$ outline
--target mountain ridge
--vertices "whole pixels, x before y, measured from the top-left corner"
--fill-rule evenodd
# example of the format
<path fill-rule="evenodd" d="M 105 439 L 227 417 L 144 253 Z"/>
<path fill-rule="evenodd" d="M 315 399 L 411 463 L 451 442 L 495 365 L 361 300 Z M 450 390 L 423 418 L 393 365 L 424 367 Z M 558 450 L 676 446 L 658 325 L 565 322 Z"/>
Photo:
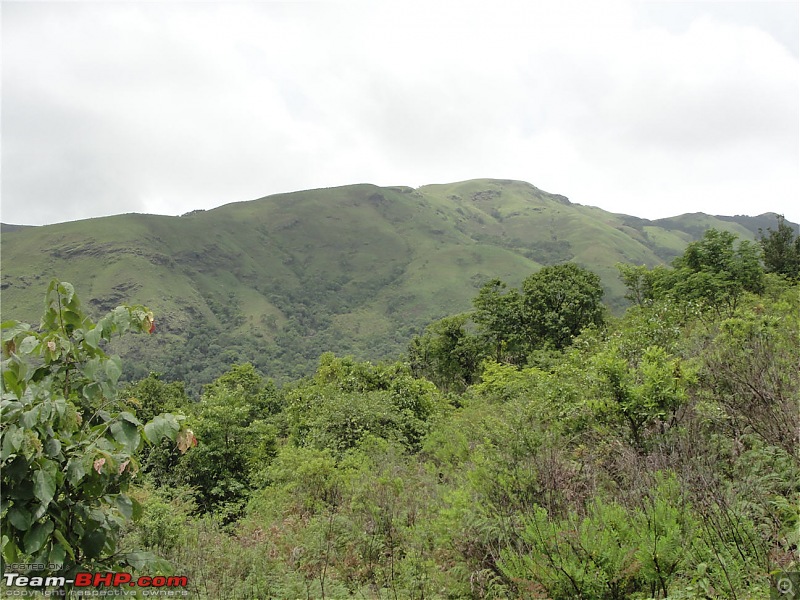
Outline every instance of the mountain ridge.
<path fill-rule="evenodd" d="M 466 309 L 482 284 L 495 277 L 517 286 L 526 276 L 545 265 L 572 260 L 600 274 L 610 306 L 618 311 L 624 304 L 624 290 L 614 265 L 619 262 L 653 265 L 668 262 L 709 227 L 725 229 L 751 241 L 769 217 L 680 216 L 652 221 L 570 202 L 565 196 L 548 193 L 529 183 L 502 179 L 480 179 L 416 187 L 361 184 L 283 193 L 176 216 L 127 214 L 3 231 L 2 317 L 37 322 L 46 282 L 53 277 L 72 282 L 83 301 L 97 313 L 123 303 L 144 303 L 156 312 L 160 336 L 120 350 L 138 361 L 137 368 L 186 377 L 188 369 L 197 381 L 210 380 L 219 370 L 186 354 L 215 355 L 219 363 L 252 360 L 269 376 L 296 376 L 307 372 L 327 349 L 375 360 L 398 354 L 412 336 L 433 320 Z"/>

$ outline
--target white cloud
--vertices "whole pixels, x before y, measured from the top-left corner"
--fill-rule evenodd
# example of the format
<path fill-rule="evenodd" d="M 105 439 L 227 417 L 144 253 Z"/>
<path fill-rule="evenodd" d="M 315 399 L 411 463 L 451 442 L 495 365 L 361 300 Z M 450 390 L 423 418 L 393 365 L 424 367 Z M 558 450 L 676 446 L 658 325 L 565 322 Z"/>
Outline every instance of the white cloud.
<path fill-rule="evenodd" d="M 515 3 L 273 3 L 3 4 L 3 221 L 37 223 L 132 211 L 174 214 L 283 191 L 360 182 L 417 185 L 476 177 L 512 177 L 605 209 L 650 217 L 698 211 L 721 214 L 779 211 L 800 222 L 794 203 L 798 193 L 798 60 L 762 26 L 717 18 L 704 8 L 688 19 L 685 2 L 681 28 L 651 15 L 642 21 L 638 4 L 573 2 Z"/>

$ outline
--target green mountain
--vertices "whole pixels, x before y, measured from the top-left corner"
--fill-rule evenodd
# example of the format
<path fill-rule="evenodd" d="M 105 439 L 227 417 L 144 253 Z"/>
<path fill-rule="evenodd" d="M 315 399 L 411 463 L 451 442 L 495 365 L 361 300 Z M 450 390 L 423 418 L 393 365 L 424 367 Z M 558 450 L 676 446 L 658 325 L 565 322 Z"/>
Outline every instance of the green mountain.
<path fill-rule="evenodd" d="M 760 226 L 775 224 L 774 214 L 757 217 L 716 217 L 700 214 L 650 221 L 577 204 L 520 181 L 481 179 L 419 188 L 357 185 L 276 195 L 176 217 L 131 214 L 37 227 L 2 227 L 2 318 L 37 322 L 48 280 L 55 277 L 73 283 L 85 304 L 98 314 L 122 303 L 143 303 L 156 312 L 158 334 L 121 349 L 137 377 L 152 369 L 187 380 L 194 389 L 219 375 L 233 361 L 252 360 L 268 377 L 295 377 L 309 371 L 321 353 L 329 350 L 374 360 L 399 354 L 410 338 L 432 320 L 470 308 L 472 298 L 488 279 L 499 278 L 514 286 L 542 266 L 572 260 L 600 274 L 610 308 L 618 310 L 625 304 L 615 265 L 619 262 L 653 265 L 668 261 L 709 227 L 732 231 L 744 239 L 754 239 Z"/>

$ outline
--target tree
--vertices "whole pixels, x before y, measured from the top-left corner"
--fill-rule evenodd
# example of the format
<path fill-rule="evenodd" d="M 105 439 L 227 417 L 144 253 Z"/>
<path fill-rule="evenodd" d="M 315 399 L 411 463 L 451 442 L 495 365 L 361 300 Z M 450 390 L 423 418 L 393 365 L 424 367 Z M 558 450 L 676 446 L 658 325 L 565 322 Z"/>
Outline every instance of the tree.
<path fill-rule="evenodd" d="M 603 289 L 597 275 L 573 263 L 565 263 L 544 268 L 525 279 L 520 290 L 506 290 L 506 284 L 499 280 L 493 280 L 485 285 L 473 302 L 476 309 L 473 316 L 489 353 L 495 360 L 520 365 L 525 363 L 532 352 L 541 349 L 561 350 L 570 345 L 583 328 L 592 325 L 602 325 L 604 321 L 604 309 L 602 303 Z"/>
<path fill-rule="evenodd" d="M 676 424 L 678 411 L 688 400 L 687 388 L 694 378 L 694 371 L 677 357 L 671 356 L 660 346 L 651 346 L 645 349 L 636 365 L 631 365 L 612 344 L 608 349 L 593 356 L 592 362 L 598 373 L 601 396 L 606 396 L 607 400 L 598 404 L 598 416 L 622 423 L 627 427 L 630 442 L 640 453 L 647 450 L 647 433 L 654 431 L 662 432 Z"/>
<path fill-rule="evenodd" d="M 532 340 L 526 339 L 523 324 L 522 295 L 515 289 L 507 289 L 507 285 L 497 278 L 484 285 L 473 302 L 475 309 L 473 319 L 478 326 L 480 336 L 495 360 L 517 364 L 524 363 Z"/>
<path fill-rule="evenodd" d="M 659 266 L 649 270 L 645 265 L 620 264 L 616 265 L 620 273 L 620 278 L 629 291 L 625 296 L 626 299 L 640 306 L 654 301 L 663 295 L 665 282 L 669 280 L 669 273 L 665 267 Z"/>
<path fill-rule="evenodd" d="M 134 406 L 137 418 L 142 421 L 149 421 L 162 412 L 168 412 L 185 407 L 189 402 L 185 389 L 184 383 L 179 381 L 168 383 L 162 380 L 159 374 L 151 372 L 147 377 L 134 384 L 129 385 L 120 391 L 120 395 L 126 402 Z"/>
<path fill-rule="evenodd" d="M 476 380 L 481 362 L 485 355 L 484 345 L 478 337 L 468 332 L 466 328 L 469 318 L 468 313 L 444 318 L 429 325 L 421 336 L 415 336 L 409 344 L 408 355 L 412 371 L 415 376 L 427 378 L 445 392 L 450 391 L 462 392 Z"/>
<path fill-rule="evenodd" d="M 276 451 L 277 428 L 268 419 L 274 400 L 272 383 L 266 384 L 251 364 L 236 365 L 205 388 L 201 401 L 192 406 L 192 422 L 202 443 L 196 450 L 179 461 L 175 473 L 176 479 L 192 486 L 199 491 L 198 504 L 202 511 L 220 513 L 225 521 L 238 517 L 254 484 L 252 476 L 269 464 Z"/>
<path fill-rule="evenodd" d="M 128 404 L 135 408 L 136 417 L 143 422 L 151 420 L 161 413 L 177 411 L 183 412 L 190 405 L 183 382 L 166 382 L 161 380 L 159 375 L 151 372 L 147 377 L 134 384 L 130 384 L 121 390 L 120 397 Z M 158 486 L 168 485 L 172 487 L 178 483 L 175 478 L 175 468 L 183 455 L 169 440 L 163 440 L 159 443 L 142 449 L 139 456 L 143 472 Z"/>
<path fill-rule="evenodd" d="M 351 357 L 338 358 L 330 352 L 320 356 L 320 365 L 316 373 L 310 380 L 304 381 L 286 392 L 286 417 L 291 437 L 298 445 L 325 448 L 341 453 L 356 446 L 367 437 L 375 437 L 397 442 L 409 451 L 416 451 L 429 428 L 431 418 L 444 407 L 441 397 L 433 382 L 422 379 L 416 379 L 407 365 L 400 363 L 374 365 L 368 362 L 357 362 Z"/>
<path fill-rule="evenodd" d="M 786 223 L 783 215 L 778 215 L 778 226 L 775 231 L 768 227 L 766 236 L 763 230 L 759 229 L 760 237 L 759 241 L 763 254 L 763 261 L 766 272 L 779 274 L 794 279 L 800 278 L 800 236 L 795 236 L 795 230 Z"/>
<path fill-rule="evenodd" d="M 131 331 L 153 333 L 155 325 L 152 313 L 142 306 L 119 306 L 95 324 L 83 312 L 72 285 L 55 280 L 51 282 L 46 295 L 46 310 L 38 332 L 26 324 L 12 321 L 3 322 L 2 399 L 2 445 L 0 451 L 3 496 L 0 517 L 3 560 L 9 563 L 29 562 L 43 567 L 31 575 L 47 575 L 54 572 L 69 576 L 80 570 L 118 570 L 125 567 L 140 568 L 155 558 L 143 552 L 119 553 L 117 544 L 125 523 L 140 516 L 141 508 L 127 490 L 139 468 L 137 454 L 145 443 L 155 443 L 168 436 L 183 452 L 195 443 L 192 431 L 181 426 L 182 416 L 163 413 L 144 425 L 118 395 L 117 383 L 122 371 L 119 358 L 105 354 L 102 345 L 115 335 Z"/>
<path fill-rule="evenodd" d="M 604 309 L 602 303 L 603 289 L 596 274 L 573 263 L 565 263 L 544 268 L 530 276 L 524 281 L 522 287 L 523 293 L 522 306 L 523 326 L 532 349 L 536 347 L 551 347 L 559 350 L 569 346 L 582 329 L 590 325 L 602 325 L 604 321 Z"/>
<path fill-rule="evenodd" d="M 729 232 L 709 229 L 699 241 L 689 244 L 683 255 L 672 261 L 675 268 L 673 283 L 669 292 L 677 299 L 701 301 L 721 314 L 724 310 L 730 313 L 735 310 L 744 292 L 760 293 L 764 286 L 764 272 L 761 266 L 758 246 L 748 241 L 740 241 L 737 246 L 737 236 Z"/>

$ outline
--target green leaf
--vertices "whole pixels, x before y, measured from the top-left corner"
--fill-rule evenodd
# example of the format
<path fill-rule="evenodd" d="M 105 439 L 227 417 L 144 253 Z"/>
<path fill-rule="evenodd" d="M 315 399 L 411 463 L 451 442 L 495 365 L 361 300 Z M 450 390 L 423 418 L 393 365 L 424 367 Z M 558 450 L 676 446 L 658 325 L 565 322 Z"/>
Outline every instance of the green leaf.
<path fill-rule="evenodd" d="M 132 520 L 133 516 L 133 503 L 130 497 L 125 494 L 119 494 L 116 499 L 116 503 L 120 513 L 124 516 L 126 520 Z"/>
<path fill-rule="evenodd" d="M 33 520 L 30 512 L 21 507 L 15 506 L 9 510 L 8 517 L 9 522 L 16 528 L 21 531 L 27 531 L 30 527 Z"/>
<path fill-rule="evenodd" d="M 105 545 L 106 539 L 106 532 L 101 529 L 97 529 L 84 536 L 82 546 L 84 553 L 87 558 L 95 558 L 100 555 Z"/>
<path fill-rule="evenodd" d="M 47 440 L 44 446 L 44 450 L 45 454 L 49 457 L 54 458 L 60 453 L 61 449 L 61 443 L 57 438 L 51 438 Z"/>
<path fill-rule="evenodd" d="M 48 564 L 55 565 L 63 565 L 67 553 L 65 547 L 62 545 L 57 543 L 53 544 L 49 554 L 48 560 Z"/>
<path fill-rule="evenodd" d="M 162 438 L 167 436 L 168 429 L 168 425 L 165 419 L 160 414 L 144 426 L 144 431 L 147 438 L 150 443 L 155 444 L 159 442 Z"/>
<path fill-rule="evenodd" d="M 0 461 L 4 461 L 12 454 L 16 453 L 22 444 L 24 439 L 24 430 L 12 425 L 4 434 L 2 437 L 2 444 L 0 447 Z"/>
<path fill-rule="evenodd" d="M 63 309 L 62 314 L 65 324 L 77 329 L 81 327 L 83 320 L 83 315 L 79 312 L 69 309 Z"/>
<path fill-rule="evenodd" d="M 3 467 L 4 482 L 12 481 L 14 484 L 13 488 L 7 488 L 3 490 L 3 495 L 10 495 L 15 498 L 28 499 L 32 496 L 32 486 L 29 477 L 29 467 L 27 459 L 23 456 L 17 455 L 11 462 Z"/>
<path fill-rule="evenodd" d="M 102 397 L 102 390 L 100 384 L 96 382 L 93 382 L 88 384 L 83 387 L 83 395 L 92 405 L 100 401 Z"/>
<path fill-rule="evenodd" d="M 86 473 L 86 471 L 82 463 L 82 459 L 71 458 L 68 462 L 66 475 L 68 480 L 71 485 L 75 486 L 82 480 Z"/>
<path fill-rule="evenodd" d="M 132 521 L 138 521 L 143 515 L 143 506 L 136 499 L 131 497 L 130 499 L 132 504 Z"/>
<path fill-rule="evenodd" d="M 141 425 L 141 423 L 136 417 L 136 416 L 129 412 L 121 412 L 118 416 L 122 419 L 137 426 Z"/>
<path fill-rule="evenodd" d="M 19 334 L 30 330 L 30 325 L 27 323 L 23 323 L 13 320 L 5 321 L 0 324 L 0 328 L 2 328 L 2 336 L 4 340 L 11 340 Z"/>
<path fill-rule="evenodd" d="M 26 553 L 32 554 L 40 550 L 47 540 L 54 528 L 54 524 L 49 520 L 42 523 L 36 523 L 25 535 L 23 539 L 23 545 Z"/>
<path fill-rule="evenodd" d="M 66 553 L 70 556 L 72 560 L 75 560 L 75 556 L 74 551 L 71 546 L 66 539 L 63 534 L 59 529 L 54 529 L 53 535 L 57 542 L 65 549 Z"/>
<path fill-rule="evenodd" d="M 2 537 L 2 557 L 6 563 L 14 563 L 18 562 L 19 550 L 14 540 L 4 534 Z"/>
<path fill-rule="evenodd" d="M 63 301 L 64 305 L 77 305 L 78 303 L 75 294 L 74 286 L 68 282 L 60 282 L 58 286 L 58 292 L 64 295 Z M 73 298 L 75 301 L 73 304 Z"/>
<path fill-rule="evenodd" d="M 166 574 L 172 572 L 171 564 L 167 561 L 160 558 L 151 552 L 139 551 L 129 553 L 123 556 L 123 560 L 136 571 L 144 571 L 150 573 L 155 573 Z"/>
<path fill-rule="evenodd" d="M 112 435 L 116 441 L 124 446 L 129 453 L 134 454 L 139 446 L 141 439 L 139 431 L 137 427 L 128 421 L 120 420 L 111 423 L 110 430 Z"/>
<path fill-rule="evenodd" d="M 52 500 L 55 494 L 56 484 L 55 475 L 40 469 L 35 472 L 33 477 L 34 485 L 33 491 L 35 496 L 45 505 L 49 504 Z"/>
<path fill-rule="evenodd" d="M 112 383 L 116 384 L 120 377 L 122 372 L 120 358 L 115 356 L 116 357 L 110 357 L 108 361 L 106 361 L 105 366 L 106 375 Z"/>
<path fill-rule="evenodd" d="M 32 335 L 31 335 L 24 338 L 17 348 L 17 354 L 28 354 L 32 353 L 34 349 L 38 346 L 39 342 L 38 338 Z"/>
<path fill-rule="evenodd" d="M 48 504 L 43 503 L 38 505 L 32 516 L 32 521 L 36 521 L 45 515 L 46 511 L 47 513 Z"/>
<path fill-rule="evenodd" d="M 102 328 L 96 326 L 95 328 L 87 332 L 84 338 L 84 341 L 86 345 L 93 349 L 98 349 L 101 336 L 102 332 Z"/>
<path fill-rule="evenodd" d="M 0 404 L 0 422 L 5 424 L 13 421 L 23 410 L 23 406 L 21 402 L 4 400 Z M 9 371 L 5 371 L 4 374 Z"/>
<path fill-rule="evenodd" d="M 18 397 L 21 397 L 24 391 L 23 387 L 20 385 L 20 381 L 24 379 L 24 374 L 15 372 L 12 368 L 5 368 L 2 373 L 2 377 L 5 389 L 9 390 Z M 4 412 L 2 415 L 2 422 L 5 422 L 6 418 L 13 418 L 11 417 L 7 417 Z M 26 368 L 24 364 L 19 365 L 20 369 Z"/>
<path fill-rule="evenodd" d="M 40 415 L 42 406 L 41 405 L 37 405 L 29 410 L 24 412 L 21 417 L 20 421 L 22 425 L 25 429 L 34 429 L 39 420 Z"/>
<path fill-rule="evenodd" d="M 129 328 L 131 319 L 131 313 L 125 306 L 118 306 L 110 314 L 112 326 L 112 334 L 115 330 L 124 331 Z"/>

